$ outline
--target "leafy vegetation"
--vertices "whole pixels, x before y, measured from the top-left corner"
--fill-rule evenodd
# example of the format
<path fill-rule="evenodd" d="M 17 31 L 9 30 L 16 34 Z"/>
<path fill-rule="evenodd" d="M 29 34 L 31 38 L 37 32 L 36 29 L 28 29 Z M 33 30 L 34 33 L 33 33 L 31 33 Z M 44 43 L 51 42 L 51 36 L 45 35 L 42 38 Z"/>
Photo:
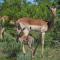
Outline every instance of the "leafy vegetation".
<path fill-rule="evenodd" d="M 3 0 L 2 4 L 1 2 L 0 5 L 0 16 L 9 16 L 9 21 L 15 21 L 20 18 L 23 17 L 28 17 L 38 19 L 36 18 L 41 19 L 41 18 L 44 19 L 46 21 L 48 21 L 50 16 L 50 12 L 47 8 L 46 5 L 52 6 L 53 4 L 58 5 L 60 4 L 54 0 L 55 1 L 50 0 L 52 1 L 48 0 L 34 0 L 34 2 L 33 3 L 29 2 L 26 0 Z M 28 60 L 28 59 L 28 58 L 25 58 L 28 57 L 29 57 L 29 58 L 29 60 L 30 60 L 31 60 L 31 56 L 30 49 L 27 50 L 29 51 L 26 56 L 23 55 L 25 54 L 22 54 L 22 49 L 21 51 L 22 48 L 20 42 L 18 44 L 16 41 L 16 32 L 14 28 L 14 26 L 10 25 L 9 22 L 5 22 L 4 26 L 6 30 L 5 29 L 5 34 L 3 40 L 0 40 L 0 59 L 3 60 L 16 60 L 14 59 L 21 60 Z M 60 9 L 57 9 L 57 14 L 55 27 L 53 31 L 50 31 L 46 33 L 45 42 L 45 49 L 44 56 L 44 60 L 59 60 L 60 58 L 60 14 L 59 16 L 60 12 Z M 35 60 L 40 60 L 41 59 L 40 54 L 41 56 L 41 48 L 38 46 L 35 56 Z M 40 37 L 38 32 L 33 31 L 29 34 L 33 34 L 32 35 L 35 39 L 36 40 L 40 41 L 39 40 Z M 23 59 L 24 58 L 26 59 Z"/>

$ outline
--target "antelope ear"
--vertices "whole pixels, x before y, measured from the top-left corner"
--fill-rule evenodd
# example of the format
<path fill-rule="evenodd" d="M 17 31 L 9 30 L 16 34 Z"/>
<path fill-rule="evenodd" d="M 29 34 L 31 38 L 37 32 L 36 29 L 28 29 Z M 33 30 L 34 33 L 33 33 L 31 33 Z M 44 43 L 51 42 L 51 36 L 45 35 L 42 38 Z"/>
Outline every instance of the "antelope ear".
<path fill-rule="evenodd" d="M 45 6 L 49 9 L 51 8 L 47 5 Z"/>

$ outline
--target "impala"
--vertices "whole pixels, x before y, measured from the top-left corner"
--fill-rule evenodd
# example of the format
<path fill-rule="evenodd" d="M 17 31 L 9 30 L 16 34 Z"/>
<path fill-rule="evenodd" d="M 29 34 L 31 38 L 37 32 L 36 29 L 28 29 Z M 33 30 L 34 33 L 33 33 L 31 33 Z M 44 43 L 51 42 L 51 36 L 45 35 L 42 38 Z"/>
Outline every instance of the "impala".
<path fill-rule="evenodd" d="M 9 16 L 0 16 L 0 22 L 4 23 L 9 20 Z"/>
<path fill-rule="evenodd" d="M 42 37 L 41 35 L 42 39 L 41 37 L 42 41 L 42 54 L 43 56 L 44 48 L 44 43 L 45 35 L 46 31 L 50 30 L 51 28 L 54 24 L 54 20 L 56 16 L 56 7 L 55 6 L 51 7 L 47 6 L 47 7 L 51 13 L 51 16 L 48 21 L 44 21 L 43 19 L 34 19 L 25 17 L 21 18 L 16 21 L 17 29 L 18 29 L 17 32 L 20 33 L 23 29 L 24 35 L 24 36 L 28 36 L 28 35 L 31 30 L 35 30 L 41 32 Z M 18 30 L 19 30 L 19 31 L 18 32 Z"/>
<path fill-rule="evenodd" d="M 0 38 L 1 40 L 4 36 L 4 34 L 5 28 L 2 28 L 0 25 Z"/>
<path fill-rule="evenodd" d="M 7 19 L 8 21 L 8 16 L 0 16 L 0 38 L 1 40 L 4 36 L 4 30 L 5 32 L 4 24 Z"/>

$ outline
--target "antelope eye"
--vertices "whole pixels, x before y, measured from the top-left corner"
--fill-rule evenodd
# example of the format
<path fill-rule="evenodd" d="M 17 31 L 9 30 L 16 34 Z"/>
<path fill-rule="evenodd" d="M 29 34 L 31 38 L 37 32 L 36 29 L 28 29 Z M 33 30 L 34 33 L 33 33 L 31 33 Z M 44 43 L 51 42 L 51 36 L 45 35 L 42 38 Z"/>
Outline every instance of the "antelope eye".
<path fill-rule="evenodd" d="M 19 31 L 21 28 L 19 25 L 18 27 Z"/>

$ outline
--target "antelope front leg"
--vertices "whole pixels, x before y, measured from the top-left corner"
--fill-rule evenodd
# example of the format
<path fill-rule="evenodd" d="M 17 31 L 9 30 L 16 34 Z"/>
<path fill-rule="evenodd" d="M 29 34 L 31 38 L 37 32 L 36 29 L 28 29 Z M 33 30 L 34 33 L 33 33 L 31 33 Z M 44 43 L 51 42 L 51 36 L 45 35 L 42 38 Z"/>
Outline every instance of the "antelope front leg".
<path fill-rule="evenodd" d="M 23 53 L 26 54 L 26 51 L 23 43 L 23 47 L 22 50 L 23 48 Z"/>
<path fill-rule="evenodd" d="M 0 39 L 4 38 L 4 32 L 5 28 L 2 28 L 0 31 Z"/>
<path fill-rule="evenodd" d="M 22 38 L 19 38 L 19 40 L 21 44 L 23 53 L 25 54 L 26 53 L 24 45 L 23 41 L 24 42 Z"/>
<path fill-rule="evenodd" d="M 34 58 L 35 53 L 34 42 L 34 38 L 32 36 L 28 35 L 28 43 L 29 47 L 31 50 L 32 54 L 32 58 Z"/>
<path fill-rule="evenodd" d="M 42 56 L 43 58 L 44 48 L 44 42 L 45 36 L 45 32 L 42 32 Z"/>

